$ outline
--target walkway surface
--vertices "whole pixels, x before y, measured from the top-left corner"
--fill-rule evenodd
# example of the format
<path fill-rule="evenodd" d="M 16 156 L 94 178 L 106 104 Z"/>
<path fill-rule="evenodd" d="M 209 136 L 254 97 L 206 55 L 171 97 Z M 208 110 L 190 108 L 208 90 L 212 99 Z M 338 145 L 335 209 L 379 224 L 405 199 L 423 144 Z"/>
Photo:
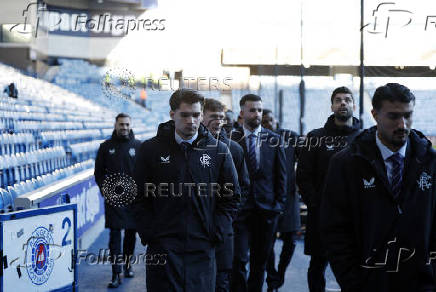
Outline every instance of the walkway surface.
<path fill-rule="evenodd" d="M 92 261 L 81 261 L 78 272 L 79 280 L 79 292 L 102 291 L 111 291 L 130 292 L 145 291 L 145 266 L 141 263 L 134 266 L 135 277 L 128 279 L 123 278 L 123 283 L 118 289 L 108 289 L 107 285 L 111 278 L 111 269 L 110 265 L 92 264 Z M 285 285 L 278 291 L 289 292 L 308 292 L 307 283 L 306 279 L 309 257 L 303 254 L 303 241 L 299 240 L 291 263 L 286 272 Z M 98 254 L 100 250 L 108 247 L 109 232 L 106 228 L 95 241 L 89 249 L 87 253 L 93 253 Z M 340 291 L 333 275 L 329 268 L 326 273 L 327 283 L 327 291 Z M 145 254 L 146 248 L 142 246 L 138 238 L 136 245 L 135 254 Z M 276 255 L 278 257 L 282 242 L 278 240 L 275 245 Z M 266 291 L 266 283 L 263 290 Z"/>

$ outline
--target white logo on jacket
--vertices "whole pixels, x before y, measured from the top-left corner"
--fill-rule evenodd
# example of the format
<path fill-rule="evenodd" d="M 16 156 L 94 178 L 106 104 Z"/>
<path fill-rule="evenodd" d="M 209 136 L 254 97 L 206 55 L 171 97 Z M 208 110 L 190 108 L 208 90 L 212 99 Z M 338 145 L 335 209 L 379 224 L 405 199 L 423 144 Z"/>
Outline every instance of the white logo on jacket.
<path fill-rule="evenodd" d="M 207 154 L 203 154 L 201 158 L 200 156 L 200 161 L 201 165 L 205 168 L 206 166 L 210 167 L 210 161 L 211 157 Z"/>
<path fill-rule="evenodd" d="M 161 160 L 161 163 L 170 163 L 170 155 L 169 155 L 166 157 L 161 156 L 160 158 Z"/>
<path fill-rule="evenodd" d="M 334 145 L 327 145 L 326 143 L 325 147 L 326 145 L 327 151 L 334 151 Z"/>
<path fill-rule="evenodd" d="M 129 155 L 132 157 L 134 157 L 136 153 L 135 148 L 130 148 L 129 151 Z"/>
<path fill-rule="evenodd" d="M 113 148 L 111 149 L 109 149 L 109 152 L 112 156 L 115 152 L 115 149 Z"/>
<path fill-rule="evenodd" d="M 374 188 L 375 186 L 375 177 L 373 177 L 368 181 L 364 179 L 363 180 L 363 184 L 365 189 Z"/>
<path fill-rule="evenodd" d="M 425 191 L 425 189 L 430 189 L 430 188 L 432 185 L 431 181 L 432 177 L 425 172 L 422 172 L 420 177 L 417 181 L 419 188 L 423 191 Z"/>

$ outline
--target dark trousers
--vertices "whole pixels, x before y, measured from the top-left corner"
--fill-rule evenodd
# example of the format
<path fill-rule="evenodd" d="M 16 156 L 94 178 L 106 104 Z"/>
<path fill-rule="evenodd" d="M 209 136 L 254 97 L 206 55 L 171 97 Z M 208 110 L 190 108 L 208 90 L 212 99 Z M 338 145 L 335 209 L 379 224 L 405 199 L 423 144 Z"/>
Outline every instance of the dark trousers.
<path fill-rule="evenodd" d="M 230 292 L 230 283 L 232 267 L 233 260 L 234 240 L 233 234 L 224 234 L 224 242 L 217 245 L 215 253 L 216 257 L 217 272 L 216 279 L 216 292 Z"/>
<path fill-rule="evenodd" d="M 235 239 L 234 250 L 234 259 L 232 275 L 231 291 L 238 292 L 243 292 L 247 291 L 254 292 L 261 292 L 264 282 L 266 265 L 274 240 L 274 234 L 278 220 L 278 215 L 255 209 L 242 210 L 234 224 Z M 247 273 L 246 266 L 249 260 L 250 264 L 250 271 L 248 281 L 247 280 Z M 250 258 L 247 257 L 250 250 Z"/>
<path fill-rule="evenodd" d="M 224 270 L 220 271 L 217 271 L 216 280 L 216 287 L 215 292 L 229 292 L 230 290 L 230 284 L 231 274 L 231 270 Z"/>
<path fill-rule="evenodd" d="M 275 268 L 275 257 L 274 248 L 271 250 L 266 269 L 267 271 L 267 280 L 268 287 L 277 288 L 283 285 L 285 272 L 292 258 L 296 245 L 296 232 L 282 232 L 281 237 L 283 244 L 277 270 Z M 274 235 L 274 242 L 276 237 Z"/>
<path fill-rule="evenodd" d="M 113 262 L 112 267 L 112 273 L 121 273 L 122 267 L 119 260 L 113 260 L 121 257 L 121 229 L 110 229 L 109 244 L 110 255 Z M 136 229 L 125 229 L 124 235 L 123 246 L 123 263 L 130 263 L 130 260 L 133 255 L 135 246 L 136 236 Z"/>
<path fill-rule="evenodd" d="M 146 288 L 148 292 L 195 292 L 199 291 L 212 292 L 215 290 L 216 273 L 215 248 L 193 251 L 173 251 L 158 245 L 149 245 L 147 248 L 147 258 L 152 259 L 160 259 L 146 263 Z"/>
<path fill-rule="evenodd" d="M 308 276 L 308 281 L 309 291 L 312 292 L 324 292 L 326 283 L 325 280 L 325 272 L 328 262 L 326 256 L 312 255 L 310 261 L 307 278 Z"/>

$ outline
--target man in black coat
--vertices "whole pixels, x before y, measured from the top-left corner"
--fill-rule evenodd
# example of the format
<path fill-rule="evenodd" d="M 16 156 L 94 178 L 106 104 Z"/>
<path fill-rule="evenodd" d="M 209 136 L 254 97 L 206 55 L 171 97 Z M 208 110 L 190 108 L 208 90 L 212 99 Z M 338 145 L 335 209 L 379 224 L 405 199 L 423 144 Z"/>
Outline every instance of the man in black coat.
<path fill-rule="evenodd" d="M 278 226 L 276 231 L 280 233 L 280 237 L 283 243 L 277 270 L 275 267 L 275 257 L 274 248 L 272 248 L 268 261 L 266 269 L 267 273 L 267 277 L 266 281 L 268 286 L 268 291 L 273 291 L 278 289 L 284 284 L 285 272 L 292 258 L 296 245 L 297 233 L 301 228 L 299 195 L 296 192 L 295 167 L 297 156 L 297 149 L 298 135 L 296 132 L 277 128 L 278 124 L 271 110 L 264 109 L 262 117 L 262 126 L 279 134 L 281 138 L 280 145 L 284 149 L 286 160 L 287 185 L 286 192 L 287 197 L 284 212 L 279 218 Z"/>
<path fill-rule="evenodd" d="M 129 115 L 121 113 L 116 118 L 115 128 L 110 139 L 101 144 L 96 157 L 95 166 L 95 179 L 98 186 L 105 199 L 105 227 L 110 229 L 109 246 L 111 258 L 114 262 L 112 266 L 112 280 L 109 284 L 110 289 L 118 287 L 121 282 L 120 276 L 121 268 L 117 259 L 121 252 L 121 229 L 125 229 L 124 239 L 123 243 L 124 271 L 125 278 L 134 276 L 130 263 L 131 258 L 134 252 L 136 231 L 131 206 L 126 202 L 133 194 L 129 192 L 135 188 L 133 178 L 133 170 L 137 151 L 139 149 L 141 142 L 135 139 L 131 126 L 131 119 Z M 124 196 L 124 203 L 116 198 Z M 118 186 L 117 188 L 111 186 Z"/>
<path fill-rule="evenodd" d="M 347 87 L 339 87 L 334 90 L 331 96 L 331 109 L 333 113 L 328 119 L 323 128 L 316 129 L 308 133 L 305 143 L 301 149 L 297 169 L 296 180 L 303 200 L 307 207 L 307 219 L 305 239 L 305 254 L 311 256 L 308 272 L 308 284 L 310 292 L 323 292 L 325 289 L 325 279 L 324 275 L 328 262 L 323 247 L 322 249 L 321 240 L 319 232 L 319 221 L 320 203 L 321 195 L 330 159 L 333 155 L 347 146 L 354 137 L 359 133 L 360 122 L 352 116 L 355 109 L 355 105 L 352 93 Z"/>
<path fill-rule="evenodd" d="M 240 144 L 244 151 L 250 177 L 250 188 L 247 200 L 242 207 L 234 223 L 235 237 L 235 251 L 231 287 L 232 291 L 239 292 L 249 291 L 260 292 L 263 286 L 267 261 L 274 242 L 273 238 L 279 215 L 283 212 L 286 201 L 286 158 L 282 147 L 278 147 L 280 136 L 273 132 L 261 127 L 261 120 L 263 107 L 261 98 L 253 94 L 247 94 L 240 99 L 241 117 L 244 119 L 243 132 L 232 132 L 231 138 Z M 250 261 L 250 272 L 248 282 L 246 268 L 247 261 Z M 250 251 L 250 260 L 247 256 Z"/>
<path fill-rule="evenodd" d="M 226 131 L 224 130 L 223 123 L 226 116 L 224 111 L 225 107 L 222 103 L 215 99 L 207 98 L 205 101 L 203 112 L 203 123 L 214 137 L 228 146 L 238 174 L 238 179 L 241 191 L 241 203 L 245 202 L 249 186 L 249 182 L 248 171 L 246 167 L 243 149 L 238 143 L 232 140 L 228 139 Z M 233 258 L 233 243 L 234 239 L 233 228 L 230 224 L 224 235 L 224 242 L 216 247 L 216 261 L 217 265 L 216 292 L 230 292 L 230 283 Z M 236 215 L 236 212 L 233 217 L 233 219 Z"/>
<path fill-rule="evenodd" d="M 342 292 L 410 292 L 414 291 L 435 292 L 436 250 L 436 180 L 436 152 L 422 133 L 411 129 L 415 98 L 408 88 L 396 83 L 390 83 L 378 88 L 374 93 L 372 115 L 378 124 L 359 135 L 347 149 L 335 155 L 331 160 L 321 206 L 321 231 L 328 258 Z"/>
<path fill-rule="evenodd" d="M 148 243 L 147 254 L 149 259 L 158 259 L 147 264 L 146 269 L 147 291 L 153 292 L 170 291 L 214 291 L 216 273 L 215 246 L 224 241 L 225 233 L 231 228 L 232 216 L 236 210 L 240 197 L 237 173 L 227 146 L 213 137 L 201 123 L 204 97 L 194 90 L 180 89 L 173 93 L 170 99 L 170 115 L 172 120 L 159 125 L 157 136 L 144 142 L 141 146 L 135 168 L 135 177 L 138 187 L 138 199 L 135 212 L 138 232 L 144 245 Z"/>

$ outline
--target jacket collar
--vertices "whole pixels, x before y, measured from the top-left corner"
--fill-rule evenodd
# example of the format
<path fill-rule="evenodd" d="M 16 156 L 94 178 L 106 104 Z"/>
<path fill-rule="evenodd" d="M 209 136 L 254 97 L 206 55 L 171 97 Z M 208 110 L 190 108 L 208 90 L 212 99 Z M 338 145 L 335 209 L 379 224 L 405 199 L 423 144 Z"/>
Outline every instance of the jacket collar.
<path fill-rule="evenodd" d="M 378 127 L 374 126 L 370 128 L 365 130 L 356 137 L 350 145 L 352 154 L 361 156 L 367 158 L 368 160 L 382 157 L 376 145 L 376 140 L 375 135 Z M 409 135 L 408 142 L 408 148 L 410 147 L 413 152 L 414 157 L 420 161 L 423 161 L 424 158 L 431 149 L 431 142 L 420 132 L 414 129 L 412 129 Z M 407 155 L 407 149 L 406 151 L 406 157 Z"/>
<path fill-rule="evenodd" d="M 390 158 L 390 157 L 396 153 L 399 153 L 403 159 L 404 158 L 406 157 L 406 151 L 408 144 L 408 140 L 407 138 L 406 142 L 398 151 L 394 152 L 390 150 L 387 146 L 382 143 L 378 136 L 378 132 L 377 130 L 375 135 L 376 143 L 376 144 L 379 150 L 384 161 L 385 161 Z"/>
<path fill-rule="evenodd" d="M 176 140 L 175 139 L 175 124 L 173 120 L 172 120 L 167 121 L 167 122 L 159 124 L 157 135 L 158 139 L 164 140 L 168 142 L 173 144 L 177 144 Z M 192 142 L 193 147 L 198 146 L 204 142 L 208 143 L 209 140 L 214 138 L 212 136 L 207 129 L 203 124 L 200 124 L 197 134 L 197 138 Z"/>
<path fill-rule="evenodd" d="M 426 157 L 432 151 L 431 142 L 420 132 L 416 130 L 411 130 L 408 140 L 408 145 L 406 149 L 405 171 L 403 177 L 403 194 L 408 194 L 418 174 L 421 170 L 426 159 Z M 376 138 L 375 138 L 377 127 L 375 126 L 365 130 L 356 137 L 350 146 L 351 155 L 363 158 L 371 164 L 377 175 L 382 181 L 389 193 L 391 193 L 390 185 L 387 178 L 385 166 L 381 153 L 376 144 Z"/>
<path fill-rule="evenodd" d="M 336 125 L 335 120 L 334 114 L 333 114 L 331 115 L 330 115 L 325 124 L 324 127 L 327 131 L 331 131 L 345 135 L 347 135 L 360 129 L 360 122 L 357 118 L 353 117 L 353 124 L 350 128 L 350 126 L 340 126 Z"/>
<path fill-rule="evenodd" d="M 247 137 L 252 134 L 253 134 L 257 137 L 258 137 L 260 132 L 263 132 L 264 129 L 260 126 L 255 129 L 253 130 L 255 131 L 251 131 L 244 126 L 243 129 L 244 136 Z"/>

